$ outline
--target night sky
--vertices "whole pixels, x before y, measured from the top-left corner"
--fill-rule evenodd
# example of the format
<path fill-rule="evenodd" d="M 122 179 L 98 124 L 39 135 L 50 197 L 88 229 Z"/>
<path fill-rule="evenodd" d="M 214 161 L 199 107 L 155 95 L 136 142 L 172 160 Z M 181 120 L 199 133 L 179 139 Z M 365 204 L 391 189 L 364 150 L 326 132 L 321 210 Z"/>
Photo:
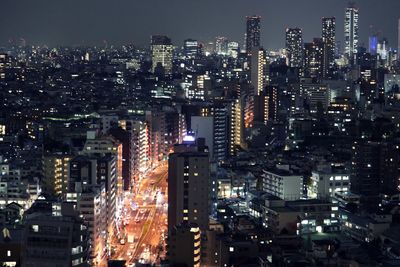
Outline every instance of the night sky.
<path fill-rule="evenodd" d="M 303 27 L 304 40 L 309 41 L 314 37 L 320 36 L 321 28 L 321 17 L 335 16 L 337 20 L 337 37 L 340 42 L 343 38 L 343 26 L 344 10 L 348 2 L 344 0 L 1 0 L 0 31 L 0 44 L 4 45 L 11 39 L 24 38 L 29 44 L 66 45 L 100 45 L 105 39 L 110 44 L 123 44 L 132 43 L 141 46 L 149 44 L 151 34 L 164 34 L 170 36 L 175 45 L 181 45 L 184 38 L 194 38 L 204 41 L 213 40 L 215 36 L 226 36 L 232 40 L 237 41 L 242 45 L 244 39 L 245 23 L 245 15 L 262 15 L 262 45 L 269 49 L 276 49 L 284 46 L 284 28 L 289 27 Z M 387 37 L 390 45 L 397 47 L 397 21 L 400 15 L 400 0 L 359 0 L 357 4 L 360 10 L 360 25 L 361 43 L 366 43 L 368 36 L 374 31 L 381 31 L 381 36 Z"/>

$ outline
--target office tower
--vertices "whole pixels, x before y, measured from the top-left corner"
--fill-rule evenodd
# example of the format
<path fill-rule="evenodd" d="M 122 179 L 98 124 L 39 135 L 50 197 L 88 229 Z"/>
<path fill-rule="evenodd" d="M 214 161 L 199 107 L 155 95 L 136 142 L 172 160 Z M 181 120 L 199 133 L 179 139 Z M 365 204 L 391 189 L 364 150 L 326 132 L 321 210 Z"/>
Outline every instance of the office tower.
<path fill-rule="evenodd" d="M 344 30 L 345 36 L 345 49 L 344 51 L 345 55 L 350 62 L 350 63 L 354 63 L 354 58 L 357 53 L 358 48 L 359 36 L 359 24 L 358 26 L 359 13 L 358 8 L 354 5 L 356 4 L 351 3 L 346 9 L 345 14 Z"/>
<path fill-rule="evenodd" d="M 201 232 L 199 228 L 196 224 L 183 224 L 176 226 L 174 226 L 169 236 L 168 243 L 168 258 L 170 266 L 189 266 L 200 267 L 201 253 Z"/>
<path fill-rule="evenodd" d="M 246 18 L 246 51 L 248 54 L 251 53 L 254 48 L 259 48 L 260 46 L 260 23 L 261 17 L 259 16 L 249 16 L 247 17 Z"/>
<path fill-rule="evenodd" d="M 332 77 L 334 65 L 335 65 L 335 61 L 336 39 L 336 21 L 335 17 L 332 17 L 328 18 L 322 18 L 322 39 L 325 45 L 324 48 L 324 72 L 323 74 L 324 78 L 331 77 Z"/>
<path fill-rule="evenodd" d="M 301 68 L 303 65 L 303 45 L 302 30 L 298 28 L 289 28 L 287 29 L 286 30 L 286 48 L 288 56 L 288 66 L 290 67 Z"/>
<path fill-rule="evenodd" d="M 384 38 L 378 42 L 377 49 L 377 54 L 379 55 L 379 59 L 385 61 L 387 59 L 388 59 L 389 50 L 388 43 L 387 39 Z"/>
<path fill-rule="evenodd" d="M 228 44 L 228 48 L 227 52 L 228 56 L 229 56 L 233 58 L 237 58 L 239 53 L 239 44 L 236 42 L 229 42 Z"/>
<path fill-rule="evenodd" d="M 214 42 L 208 42 L 204 44 L 204 52 L 206 56 L 210 55 L 215 53 L 215 46 Z"/>
<path fill-rule="evenodd" d="M 304 48 L 304 77 L 314 78 L 318 78 L 319 79 L 323 77 L 323 73 L 324 71 L 323 67 L 324 63 L 324 44 L 321 38 L 314 38 L 313 42 L 309 43 L 305 43 Z"/>
<path fill-rule="evenodd" d="M 299 94 L 305 102 L 309 108 L 312 113 L 317 113 L 318 110 L 321 106 L 326 111 L 330 103 L 330 99 L 331 95 L 330 93 L 329 86 L 325 84 L 316 83 L 302 82 L 297 86 L 299 86 L 298 90 Z"/>
<path fill-rule="evenodd" d="M 166 36 L 155 35 L 151 37 L 151 43 L 152 65 L 152 71 L 154 72 L 156 69 L 156 67 L 162 67 L 166 75 L 172 74 L 172 66 L 173 50 L 174 50 L 173 46 L 171 42 L 171 39 Z"/>
<path fill-rule="evenodd" d="M 26 212 L 23 220 L 24 230 L 23 241 L 22 262 L 21 266 L 26 267 L 35 267 L 39 266 L 48 267 L 58 266 L 63 267 L 68 267 L 72 266 L 85 267 L 90 266 L 88 262 L 89 258 L 88 252 L 89 250 L 89 236 L 87 228 L 82 218 L 80 218 L 73 207 L 74 203 L 55 203 L 39 201 Z"/>
<path fill-rule="evenodd" d="M 206 99 L 211 88 L 211 80 L 210 76 L 206 73 L 201 75 L 197 74 L 190 74 L 192 73 L 184 75 L 184 80 L 181 84 L 182 89 L 184 90 L 185 96 L 187 99 L 194 100 L 206 100 Z"/>
<path fill-rule="evenodd" d="M 226 37 L 218 36 L 220 37 L 216 37 L 215 48 L 216 53 L 219 55 L 227 55 L 228 49 L 228 39 Z"/>
<path fill-rule="evenodd" d="M 71 158 L 70 155 L 59 152 L 60 153 L 51 153 L 43 155 L 43 171 L 42 190 L 43 194 L 52 197 L 64 197 L 67 191 L 68 179 L 68 164 Z"/>
<path fill-rule="evenodd" d="M 376 55 L 377 54 L 378 42 L 378 37 L 375 35 L 369 37 L 369 48 L 368 52 L 372 55 Z"/>
<path fill-rule="evenodd" d="M 268 71 L 268 67 L 267 63 L 266 54 L 265 50 L 261 48 L 256 48 L 252 50 L 251 55 L 251 83 L 254 88 L 254 95 L 258 95 L 260 94 L 267 83 L 268 75 L 267 76 Z"/>
<path fill-rule="evenodd" d="M 183 143 L 175 146 L 174 153 L 170 154 L 168 162 L 168 225 L 169 233 L 171 233 L 175 226 L 185 223 L 196 223 L 202 232 L 208 229 L 210 204 L 210 163 L 208 149 L 204 147 L 205 139 L 197 139 L 195 142 L 193 136 L 188 136 Z"/>
<path fill-rule="evenodd" d="M 196 40 L 190 39 L 186 39 L 184 42 L 184 54 L 187 59 L 192 59 L 197 58 L 200 54 L 200 45 L 198 41 Z"/>

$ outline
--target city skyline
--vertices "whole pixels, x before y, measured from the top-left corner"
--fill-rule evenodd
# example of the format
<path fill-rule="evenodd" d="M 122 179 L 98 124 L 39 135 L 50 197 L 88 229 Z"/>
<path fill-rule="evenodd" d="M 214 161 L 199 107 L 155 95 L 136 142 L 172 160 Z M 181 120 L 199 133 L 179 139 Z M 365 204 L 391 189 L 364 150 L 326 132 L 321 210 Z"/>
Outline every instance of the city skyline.
<path fill-rule="evenodd" d="M 150 42 L 150 36 L 158 34 L 170 36 L 174 45 L 181 46 L 186 38 L 198 39 L 203 42 L 212 41 L 218 36 L 225 36 L 243 46 L 245 30 L 244 22 L 246 16 L 261 15 L 261 45 L 267 49 L 276 49 L 283 48 L 285 43 L 285 29 L 297 27 L 303 29 L 303 38 L 305 42 L 310 41 L 321 34 L 321 18 L 335 16 L 337 22 L 336 39 L 344 45 L 344 14 L 348 1 L 309 1 L 298 1 L 294 3 L 288 0 L 276 2 L 270 1 L 255 1 L 250 5 L 245 5 L 237 0 L 212 2 L 208 0 L 190 3 L 179 0 L 165 2 L 147 1 L 138 3 L 122 0 L 119 5 L 112 5 L 102 1 L 86 1 L 78 6 L 76 1 L 70 1 L 56 4 L 46 0 L 35 1 L 34 5 L 28 1 L 4 1 L 3 6 L 5 10 L 9 10 L 14 12 L 6 12 L 0 19 L 0 23 L 8 26 L 0 29 L 0 46 L 7 45 L 10 40 L 19 41 L 22 37 L 27 44 L 56 46 L 61 45 L 104 45 L 105 41 L 109 44 L 120 45 L 131 43 L 141 46 L 148 46 Z M 376 32 L 380 32 L 380 37 L 386 37 L 389 41 L 389 46 L 397 49 L 397 35 L 398 16 L 395 11 L 400 7 L 400 3 L 393 0 L 382 2 L 375 0 L 365 0 L 356 2 L 360 12 L 360 45 L 367 45 L 369 36 Z M 227 14 L 222 17 L 219 10 L 227 9 Z"/>
<path fill-rule="evenodd" d="M 396 11 L 400 9 L 400 0 L 359 0 L 359 4 L 338 0 L 260 0 L 146 1 L 122 0 L 111 3 L 101 0 L 35 1 L 3 0 L 0 33 L 0 225 L 3 236 L 0 240 L 0 267 L 148 267 L 343 266 L 400 266 L 400 20 Z M 10 35 L 19 37 L 2 46 L 2 42 Z"/>

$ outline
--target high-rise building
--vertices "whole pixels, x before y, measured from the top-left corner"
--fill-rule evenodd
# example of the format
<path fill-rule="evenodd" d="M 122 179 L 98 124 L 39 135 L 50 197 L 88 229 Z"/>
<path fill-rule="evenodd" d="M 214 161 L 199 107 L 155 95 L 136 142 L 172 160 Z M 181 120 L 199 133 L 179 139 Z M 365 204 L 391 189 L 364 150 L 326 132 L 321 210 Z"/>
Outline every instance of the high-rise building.
<path fill-rule="evenodd" d="M 228 39 L 226 37 L 220 36 L 218 37 L 216 37 L 215 48 L 216 53 L 219 55 L 227 55 L 228 51 Z"/>
<path fill-rule="evenodd" d="M 229 138 L 228 142 L 229 146 L 229 155 L 232 156 L 236 155 L 237 153 L 243 145 L 244 141 L 244 128 L 243 103 L 242 99 L 235 99 L 228 105 L 229 127 Z"/>
<path fill-rule="evenodd" d="M 208 97 L 208 93 L 211 88 L 211 81 L 210 77 L 207 73 L 202 75 L 189 73 L 184 76 L 184 80 L 181 84 L 182 89 L 184 90 L 185 96 L 187 99 L 196 100 L 204 100 Z"/>
<path fill-rule="evenodd" d="M 194 223 L 198 225 L 200 230 L 204 231 L 208 229 L 210 204 L 210 162 L 208 150 L 205 146 L 205 140 L 200 138 L 195 141 L 194 136 L 187 136 L 183 143 L 175 146 L 174 153 L 170 154 L 168 162 L 168 227 L 170 234 L 174 227 L 183 223 Z"/>
<path fill-rule="evenodd" d="M 260 47 L 260 32 L 261 28 L 260 24 L 261 18 L 260 16 L 249 16 L 247 17 L 246 18 L 246 51 L 248 54 L 251 53 L 254 48 L 256 48 Z"/>
<path fill-rule="evenodd" d="M 376 55 L 377 53 L 378 43 L 378 39 L 377 35 L 373 35 L 369 37 L 369 48 L 368 52 L 372 55 Z"/>
<path fill-rule="evenodd" d="M 131 152 L 130 156 L 131 164 L 131 173 L 133 176 L 133 180 L 136 180 L 143 177 L 143 176 L 149 168 L 151 164 L 150 157 L 150 150 L 149 141 L 151 140 L 150 136 L 149 123 L 139 119 L 137 120 L 120 120 L 120 126 L 131 134 Z"/>
<path fill-rule="evenodd" d="M 319 79 L 323 77 L 324 70 L 323 65 L 324 67 L 324 42 L 319 38 L 314 38 L 313 42 L 309 43 L 305 43 L 304 48 L 304 77 L 315 78 L 319 78 Z"/>
<path fill-rule="evenodd" d="M 120 127 L 116 127 L 109 130 L 109 134 L 117 140 L 122 146 L 122 152 L 121 156 L 118 160 L 118 165 L 121 165 L 119 169 L 120 169 L 119 174 L 121 177 L 118 182 L 122 182 L 122 186 L 123 190 L 128 191 L 131 187 L 134 181 L 133 164 L 132 156 L 133 148 L 132 133 L 123 129 Z"/>
<path fill-rule="evenodd" d="M 354 56 L 357 54 L 359 38 L 359 27 L 358 23 L 359 17 L 359 11 L 357 7 L 356 7 L 354 3 L 352 3 L 346 8 L 345 15 L 344 29 L 345 39 L 345 48 L 344 53 L 347 58 L 350 62 L 350 63 L 354 62 Z"/>
<path fill-rule="evenodd" d="M 390 141 L 384 142 L 376 142 L 361 140 L 359 140 L 353 143 L 352 150 L 353 150 L 352 163 L 351 188 L 352 192 L 366 196 L 376 196 L 379 194 L 392 194 L 398 191 L 400 187 L 399 172 L 399 158 L 400 154 L 397 142 Z"/>
<path fill-rule="evenodd" d="M 266 54 L 265 50 L 261 48 L 256 48 L 251 51 L 251 83 L 254 88 L 254 95 L 259 95 L 262 91 L 267 83 L 268 75 L 268 68 Z"/>
<path fill-rule="evenodd" d="M 105 185 L 103 184 L 101 185 L 97 185 L 86 187 L 83 191 L 78 198 L 77 203 L 77 209 L 82 218 L 84 219 L 87 224 L 88 229 L 91 243 L 90 252 L 91 257 L 99 261 L 104 255 L 107 244 L 107 198 L 106 194 Z"/>
<path fill-rule="evenodd" d="M 151 42 L 152 64 L 152 71 L 154 72 L 156 69 L 156 67 L 162 67 L 164 68 L 165 74 L 172 74 L 172 64 L 173 50 L 174 50 L 173 46 L 171 42 L 171 39 L 166 36 L 155 35 L 151 37 Z"/>
<path fill-rule="evenodd" d="M 286 48 L 288 56 L 288 62 L 287 62 L 289 67 L 301 68 L 303 65 L 303 45 L 302 30 L 299 28 L 287 28 L 286 31 Z"/>
<path fill-rule="evenodd" d="M 328 18 L 322 18 L 322 39 L 325 45 L 324 50 L 324 74 L 323 72 L 324 77 L 328 77 L 332 76 L 332 74 L 335 62 L 336 40 L 336 21 L 335 17 L 330 17 Z"/>
<path fill-rule="evenodd" d="M 103 231 L 104 236 L 103 238 L 109 242 L 113 235 L 116 224 L 116 203 L 117 199 L 116 170 L 116 156 L 110 153 L 108 154 L 94 154 L 85 156 L 80 155 L 72 159 L 70 163 L 68 186 L 67 201 L 76 202 L 79 204 L 83 197 L 87 197 L 88 190 L 96 186 L 105 187 L 105 196 L 106 206 L 102 210 L 105 216 L 104 223 L 105 232 Z M 93 206 L 93 215 L 95 212 L 95 206 Z M 92 240 L 93 243 L 96 240 Z"/>
<path fill-rule="evenodd" d="M 278 101 L 278 86 L 266 86 L 262 93 L 259 95 L 255 96 L 254 101 L 254 120 L 266 124 L 271 121 L 276 121 L 277 117 Z"/>
<path fill-rule="evenodd" d="M 173 228 L 169 236 L 168 243 L 168 257 L 169 263 L 173 266 L 187 266 L 200 267 L 201 253 L 201 232 L 198 226 L 194 224 L 181 224 Z"/>
<path fill-rule="evenodd" d="M 59 152 L 61 153 L 55 153 L 47 154 L 43 156 L 43 171 L 42 190 L 45 195 L 53 197 L 62 197 L 67 192 L 68 178 L 68 163 L 72 156 Z"/>
<path fill-rule="evenodd" d="M 227 52 L 228 56 L 229 56 L 233 58 L 237 58 L 239 53 L 239 44 L 236 42 L 229 42 L 228 44 L 228 48 Z"/>
<path fill-rule="evenodd" d="M 184 42 L 184 54 L 186 58 L 191 59 L 197 58 L 200 54 L 200 45 L 198 41 L 196 40 L 190 39 L 186 39 Z"/>

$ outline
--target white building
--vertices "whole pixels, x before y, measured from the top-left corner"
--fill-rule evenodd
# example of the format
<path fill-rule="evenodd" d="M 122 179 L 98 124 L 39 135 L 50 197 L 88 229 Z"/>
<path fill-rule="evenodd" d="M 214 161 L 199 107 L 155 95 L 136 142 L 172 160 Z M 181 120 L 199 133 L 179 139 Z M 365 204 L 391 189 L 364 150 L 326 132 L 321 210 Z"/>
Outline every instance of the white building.
<path fill-rule="evenodd" d="M 303 194 L 303 175 L 296 175 L 288 169 L 279 169 L 277 168 L 273 170 L 263 170 L 263 191 L 272 195 L 280 198 L 286 200 L 297 200 L 302 198 Z"/>
<path fill-rule="evenodd" d="M 308 198 L 325 198 L 332 197 L 335 192 L 345 192 L 350 191 L 350 183 L 349 174 L 345 173 L 339 173 L 319 171 L 314 171 L 312 174 L 310 183 L 307 188 L 307 194 Z"/>

